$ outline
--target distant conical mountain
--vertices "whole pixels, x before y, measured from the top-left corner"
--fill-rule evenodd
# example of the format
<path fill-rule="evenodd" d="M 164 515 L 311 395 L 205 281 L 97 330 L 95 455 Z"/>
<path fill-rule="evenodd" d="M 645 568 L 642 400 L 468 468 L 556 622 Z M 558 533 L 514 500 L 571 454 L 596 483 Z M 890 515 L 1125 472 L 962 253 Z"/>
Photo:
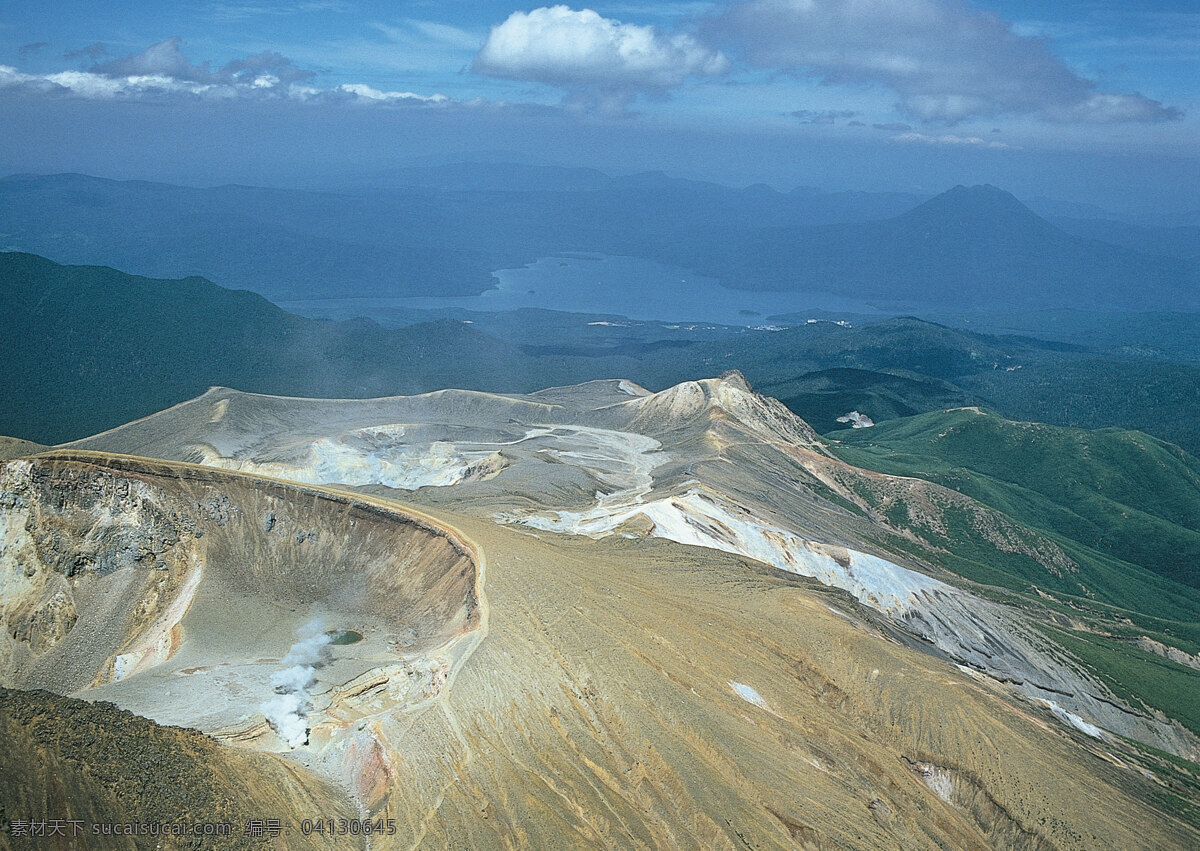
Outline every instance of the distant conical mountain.
<path fill-rule="evenodd" d="M 761 290 L 809 290 L 869 298 L 891 306 L 977 308 L 1041 307 L 1107 307 L 1112 308 L 1197 307 L 1196 268 L 1185 261 L 1149 255 L 1064 232 L 1036 214 L 1009 193 L 992 186 L 957 186 L 894 218 L 859 224 L 765 229 L 683 249 L 679 258 L 691 248 L 705 254 L 702 270 L 718 276 L 727 287 Z"/>
<path fill-rule="evenodd" d="M 925 202 L 894 219 L 895 224 L 919 228 L 945 228 L 948 235 L 979 239 L 995 233 L 1056 236 L 1060 233 L 1053 225 L 1038 216 L 1009 192 L 990 185 L 968 187 L 959 185 Z"/>

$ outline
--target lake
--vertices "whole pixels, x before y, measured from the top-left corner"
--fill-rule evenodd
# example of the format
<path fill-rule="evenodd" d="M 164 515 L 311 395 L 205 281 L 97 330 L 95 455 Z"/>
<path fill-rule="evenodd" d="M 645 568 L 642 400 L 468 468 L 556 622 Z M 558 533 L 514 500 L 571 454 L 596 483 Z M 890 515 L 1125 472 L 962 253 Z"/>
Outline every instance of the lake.
<path fill-rule="evenodd" d="M 470 311 L 495 312 L 534 308 L 580 313 L 620 315 L 634 320 L 704 322 L 744 326 L 771 325 L 770 316 L 815 310 L 872 315 L 881 312 L 865 302 L 824 293 L 757 292 L 726 289 L 713 279 L 679 268 L 636 257 L 598 254 L 566 253 L 542 258 L 522 268 L 495 271 L 496 286 L 476 296 L 454 297 L 364 298 L 328 299 L 279 302 L 285 309 L 307 316 L 327 318 L 370 317 L 391 325 L 410 311 L 457 309 Z"/>

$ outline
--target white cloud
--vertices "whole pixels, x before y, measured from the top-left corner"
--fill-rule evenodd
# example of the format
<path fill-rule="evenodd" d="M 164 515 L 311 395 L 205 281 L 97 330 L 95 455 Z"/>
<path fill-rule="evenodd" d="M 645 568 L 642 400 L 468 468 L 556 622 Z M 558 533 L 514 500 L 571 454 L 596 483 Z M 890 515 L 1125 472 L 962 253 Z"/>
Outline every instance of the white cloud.
<path fill-rule="evenodd" d="M 182 38 L 175 36 L 152 45 L 143 52 L 115 59 L 95 66 L 92 70 L 105 76 L 117 77 L 126 76 L 160 75 L 183 79 L 194 79 L 198 77 L 212 75 L 206 66 L 191 66 L 181 50 Z"/>
<path fill-rule="evenodd" d="M 42 75 L 26 74 L 11 66 L 0 66 L 0 90 L 20 94 L 42 94 L 72 96 L 88 99 L 105 100 L 123 97 L 134 97 L 152 94 L 175 93 L 198 94 L 212 91 L 218 87 L 212 85 L 180 80 L 161 74 L 138 74 L 121 78 L 83 71 L 66 71 Z"/>
<path fill-rule="evenodd" d="M 402 101 L 432 103 L 447 103 L 450 99 L 444 94 L 422 95 L 410 92 L 382 91 L 364 84 L 342 84 L 337 90 L 362 98 L 373 101 L 392 102 Z"/>
<path fill-rule="evenodd" d="M 1096 93 L 1084 100 L 1065 108 L 1048 111 L 1047 116 L 1052 120 L 1070 122 L 1106 123 L 1125 122 L 1142 122 L 1162 120 L 1163 107 L 1160 103 L 1138 94 L 1114 94 Z M 1168 109 L 1173 118 L 1181 115 L 1178 110 Z"/>
<path fill-rule="evenodd" d="M 909 116 L 928 122 L 954 123 L 968 118 L 1006 114 L 1035 115 L 1056 120 L 1118 121 L 1163 121 L 1179 117 L 1178 111 L 1138 94 L 1099 95 L 1093 82 L 1079 76 L 1050 52 L 1044 40 L 1016 33 L 1010 21 L 955 0 L 743 0 L 707 23 L 705 32 L 711 43 L 730 44 L 749 64 L 816 77 L 830 84 L 880 84 L 900 95 L 899 108 Z"/>
<path fill-rule="evenodd" d="M 959 147 L 978 147 L 992 149 L 1012 149 L 1010 145 L 994 140 L 989 140 L 976 136 L 962 136 L 950 134 L 930 135 L 914 132 L 907 132 L 892 137 L 893 141 L 928 144 L 929 145 L 945 145 Z"/>
<path fill-rule="evenodd" d="M 241 4 L 217 3 L 206 3 L 196 12 L 218 22 L 231 22 L 265 16 L 285 16 L 326 12 L 344 13 L 353 10 L 350 5 L 340 0 L 307 0 L 306 2 Z"/>
<path fill-rule="evenodd" d="M 453 104 L 476 106 L 475 102 L 455 102 L 445 95 L 380 90 L 365 84 L 344 84 L 329 88 L 310 85 L 315 73 L 300 68 L 279 53 L 266 52 L 230 62 L 214 71 L 208 62 L 198 65 L 191 64 L 183 54 L 181 38 L 172 37 L 151 46 L 143 52 L 97 64 L 85 71 L 64 71 L 47 74 L 26 74 L 11 66 L 0 66 L 0 93 L 11 97 L 54 96 L 98 100 L 131 100 L 177 98 L 231 99 L 439 106 Z"/>
<path fill-rule="evenodd" d="M 859 113 L 853 110 L 812 110 L 802 109 L 790 112 L 789 114 L 804 124 L 829 125 L 835 124 L 837 119 L 848 119 L 856 117 Z"/>
<path fill-rule="evenodd" d="M 436 22 L 409 19 L 405 23 L 430 40 L 454 47 L 465 49 L 476 50 L 480 45 L 479 37 L 457 27 Z"/>
<path fill-rule="evenodd" d="M 603 17 L 591 9 L 576 11 L 562 5 L 514 13 L 500 25 L 493 27 L 471 68 L 477 73 L 503 78 L 541 82 L 566 89 L 574 95 L 593 100 L 603 97 L 630 99 L 636 92 L 660 94 L 683 83 L 688 77 L 723 75 L 730 67 L 724 55 L 704 45 L 688 34 L 666 34 L 654 27 L 629 24 Z"/>
<path fill-rule="evenodd" d="M 433 45 L 458 51 L 468 50 L 474 52 L 480 48 L 482 38 L 458 27 L 431 21 L 412 19 L 405 19 L 398 25 L 374 22 L 368 26 L 384 35 L 389 41 L 410 48 L 426 48 Z"/>
<path fill-rule="evenodd" d="M 95 64 L 88 71 L 93 74 L 112 78 L 159 77 L 196 83 L 234 85 L 254 80 L 264 75 L 273 76 L 284 82 L 296 82 L 314 77 L 316 73 L 296 67 L 289 59 L 276 52 L 269 51 L 232 61 L 214 71 L 208 62 L 198 65 L 191 64 L 182 51 L 182 38 L 175 36 L 152 45 L 142 52 Z"/>

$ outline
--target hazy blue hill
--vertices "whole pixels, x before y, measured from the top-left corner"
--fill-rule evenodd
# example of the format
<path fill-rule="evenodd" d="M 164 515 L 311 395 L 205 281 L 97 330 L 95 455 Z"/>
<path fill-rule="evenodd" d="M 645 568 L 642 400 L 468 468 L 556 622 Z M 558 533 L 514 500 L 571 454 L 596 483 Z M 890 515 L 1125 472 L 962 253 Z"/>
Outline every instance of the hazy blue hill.
<path fill-rule="evenodd" d="M 893 420 L 870 429 L 839 433 L 835 451 L 848 461 L 879 471 L 925 478 L 953 488 L 1001 510 L 1028 525 L 1058 533 L 1101 553 L 1200 589 L 1200 461 L 1178 447 L 1139 432 L 1120 429 L 1086 430 L 1012 421 L 974 409 L 960 409 Z"/>
<path fill-rule="evenodd" d="M 410 186 L 351 194 L 227 186 L 204 189 L 94 178 L 83 175 L 16 176 L 0 180 L 0 247 L 41 254 L 62 262 L 107 265 L 156 278 L 198 274 L 225 286 L 250 289 L 278 300 L 319 297 L 477 294 L 493 285 L 492 270 L 523 265 L 560 249 L 637 253 L 692 229 L 720 230 L 737 221 L 782 224 L 796 219 L 798 202 L 780 193 L 747 192 L 709 184 L 657 179 L 602 180 L 600 189 L 571 188 L 575 175 L 524 167 L 466 166 L 419 172 Z"/>
<path fill-rule="evenodd" d="M 1006 192 L 992 187 L 958 187 L 929 200 L 903 194 L 824 193 L 802 188 L 785 194 L 761 185 L 738 189 L 651 173 L 613 178 L 587 170 L 468 164 L 415 171 L 390 189 L 349 194 L 227 186 L 205 189 L 99 179 L 82 175 L 20 176 L 0 180 L 0 247 L 37 253 L 65 262 L 105 264 L 156 278 L 199 274 L 222 285 L 253 290 L 278 300 L 328 297 L 478 294 L 495 283 L 490 273 L 568 249 L 638 256 L 709 274 L 735 289 L 821 291 L 908 311 L 1034 307 L 1115 307 L 1191 309 L 1200 306 L 1195 264 L 1184 259 L 1157 256 L 1066 233 L 1040 218 Z M 1182 250 L 1144 238 L 1138 246 Z"/>
<path fill-rule="evenodd" d="M 874 221 L 894 217 L 912 209 L 927 200 L 930 196 L 895 192 L 880 192 L 844 191 L 827 193 L 810 187 L 798 187 L 789 194 L 802 205 L 803 212 L 797 219 L 813 225 Z"/>
<path fill-rule="evenodd" d="M 1053 307 L 1196 308 L 1200 303 L 1195 267 L 1182 260 L 1154 256 L 1067 234 L 1036 215 L 1009 194 L 993 187 L 956 187 L 899 216 L 884 221 L 834 226 L 765 228 L 735 235 L 723 241 L 680 245 L 675 260 L 682 265 L 689 255 L 700 256 L 699 271 L 718 277 L 726 286 L 760 290 L 815 290 L 878 300 L 882 304 L 913 304 L 982 310 L 1004 307 Z"/>
<path fill-rule="evenodd" d="M 33 255 L 3 252 L 0 256 L 0 335 L 5 341 L 5 369 L 0 376 L 0 433 L 51 443 L 69 440 L 129 421 L 197 395 L 215 383 L 255 392 L 308 396 L 359 397 L 421 392 L 446 386 L 530 389 L 539 377 L 521 350 L 451 320 L 386 331 L 370 321 L 322 322 L 289 315 L 253 292 L 225 290 L 201 278 L 157 280 L 128 275 L 108 268 L 62 266 Z"/>
<path fill-rule="evenodd" d="M 432 166 L 420 166 L 395 169 L 377 174 L 372 182 L 377 186 L 412 186 L 453 192 L 476 191 L 586 191 L 605 188 L 612 180 L 601 171 L 592 168 L 576 167 L 571 168 L 511 163 L 463 162 Z"/>
<path fill-rule="evenodd" d="M 1067 201 L 1041 196 L 1026 199 L 1027 205 L 1038 215 L 1049 220 L 1053 221 L 1060 217 L 1078 219 L 1099 219 L 1114 220 L 1118 217 L 1105 208 L 1092 204 Z"/>
<path fill-rule="evenodd" d="M 1068 233 L 1082 237 L 1102 241 L 1141 252 L 1194 261 L 1200 258 L 1200 226 L 1150 227 L 1106 219 L 1068 218 L 1053 218 L 1053 224 Z"/>
<path fill-rule="evenodd" d="M 491 285 L 495 259 L 509 256 L 499 251 L 485 252 L 459 231 L 453 210 L 433 201 L 428 190 L 414 190 L 396 198 L 377 198 L 235 186 L 200 189 L 134 181 L 115 181 L 73 174 L 43 176 L 20 176 L 0 179 L 0 248 L 37 253 L 65 263 L 102 264 L 153 277 L 203 276 L 229 287 L 250 289 L 273 298 L 332 296 L 359 294 L 448 294 L 480 292 Z"/>

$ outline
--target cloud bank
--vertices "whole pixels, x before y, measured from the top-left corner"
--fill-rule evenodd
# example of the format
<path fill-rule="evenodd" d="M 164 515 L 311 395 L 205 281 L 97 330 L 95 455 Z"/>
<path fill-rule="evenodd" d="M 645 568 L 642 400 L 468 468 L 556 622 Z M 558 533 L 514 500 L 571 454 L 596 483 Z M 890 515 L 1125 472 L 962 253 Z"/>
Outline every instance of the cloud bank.
<path fill-rule="evenodd" d="M 793 117 L 805 124 L 826 125 L 832 125 L 839 119 L 850 119 L 856 117 L 859 113 L 853 110 L 813 110 L 801 109 L 788 113 Z"/>
<path fill-rule="evenodd" d="M 945 145 L 961 147 L 980 147 L 994 149 L 1008 149 L 1012 147 L 1006 143 L 995 140 L 989 140 L 976 136 L 961 136 L 952 134 L 930 135 L 914 132 L 905 132 L 892 137 L 893 141 L 925 144 L 930 145 Z"/>
<path fill-rule="evenodd" d="M 604 17 L 589 9 L 576 11 L 562 4 L 511 14 L 504 22 L 492 28 L 471 69 L 478 74 L 509 79 L 538 82 L 565 89 L 577 97 L 592 102 L 608 100 L 627 102 L 638 93 L 660 96 L 690 78 L 725 74 L 731 66 L 725 55 L 706 46 L 688 34 L 666 34 L 654 27 L 629 24 Z"/>
<path fill-rule="evenodd" d="M 1104 92 L 1053 54 L 1043 39 L 1021 33 L 1011 22 L 960 0 L 733 0 L 728 4 L 690 3 L 667 5 L 691 17 L 694 32 L 630 23 L 560 4 L 514 12 L 491 29 L 470 66 L 480 76 L 545 84 L 563 91 L 565 104 L 623 115 L 634 99 L 661 100 L 690 81 L 712 80 L 734 70 L 765 69 L 773 89 L 797 88 L 796 78 L 815 79 L 859 97 L 863 88 L 894 92 L 898 113 L 864 118 L 939 127 L 933 138 L 970 119 L 1030 117 L 1044 124 L 1074 125 L 1165 122 L 1182 117 L 1179 110 L 1138 93 Z M 0 64 L 0 97 L 139 101 L 144 100 L 339 103 L 385 108 L 539 110 L 552 108 L 463 95 L 461 101 L 436 92 L 396 91 L 352 79 L 339 85 L 321 84 L 316 72 L 300 67 L 279 52 L 267 51 L 222 64 L 191 62 L 178 35 L 131 54 L 114 57 L 99 43 L 64 54 L 82 69 L 33 74 Z M 479 42 L 473 33 L 436 21 L 404 19 L 397 25 L 369 24 L 391 40 L 384 53 L 400 64 L 428 54 L 459 69 L 464 53 Z M 861 117 L 864 107 L 798 110 L 787 114 L 802 124 L 833 125 Z M 738 89 L 729 85 L 708 102 L 742 115 L 755 109 L 754 103 L 735 103 Z M 624 4 L 631 14 L 651 14 L 643 4 Z M 483 94 L 500 85 L 475 78 Z M 28 55 L 43 48 L 31 43 Z"/>
<path fill-rule="evenodd" d="M 99 100 L 132 100 L 187 97 L 194 99 L 233 100 L 283 100 L 380 104 L 438 105 L 452 102 L 446 95 L 381 90 L 362 84 L 346 84 L 324 88 L 312 85 L 316 72 L 300 68 L 278 52 L 269 51 L 232 61 L 216 69 L 208 62 L 197 65 L 190 62 L 182 51 L 182 39 L 175 36 L 152 45 L 140 53 L 99 61 L 106 52 L 103 45 L 93 45 L 72 55 L 91 58 L 92 63 L 85 71 L 72 70 L 46 74 L 26 74 L 11 66 L 0 65 L 0 94 L 59 96 Z"/>
<path fill-rule="evenodd" d="M 897 92 L 902 113 L 923 121 L 950 124 L 971 118 L 1005 115 L 1030 115 L 1059 122 L 1161 122 L 1181 117 L 1180 111 L 1139 94 L 1100 94 L 1092 81 L 1080 77 L 1050 52 L 1044 40 L 1017 34 L 1011 24 L 993 13 L 977 10 L 958 0 L 742 0 L 708 21 L 703 31 L 710 42 L 726 45 L 749 64 L 818 78 L 830 85 L 877 84 Z"/>

